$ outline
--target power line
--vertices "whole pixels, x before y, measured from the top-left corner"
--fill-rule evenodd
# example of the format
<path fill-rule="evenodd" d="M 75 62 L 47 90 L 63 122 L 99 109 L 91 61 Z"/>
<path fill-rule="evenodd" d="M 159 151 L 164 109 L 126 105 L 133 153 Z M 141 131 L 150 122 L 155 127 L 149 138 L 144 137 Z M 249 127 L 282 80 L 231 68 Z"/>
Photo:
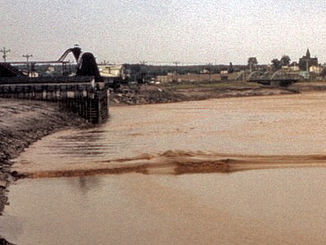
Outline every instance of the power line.
<path fill-rule="evenodd" d="M 28 62 L 29 62 L 29 58 L 34 56 L 31 54 L 24 54 L 26 55 L 22 55 L 22 57 L 25 57 L 27 61 Z"/>
<path fill-rule="evenodd" d="M 22 55 L 22 57 L 26 58 L 27 62 L 27 64 L 28 76 L 29 76 L 31 72 L 31 68 L 29 62 L 29 58 L 34 56 L 31 54 L 24 54 L 26 55 Z"/>

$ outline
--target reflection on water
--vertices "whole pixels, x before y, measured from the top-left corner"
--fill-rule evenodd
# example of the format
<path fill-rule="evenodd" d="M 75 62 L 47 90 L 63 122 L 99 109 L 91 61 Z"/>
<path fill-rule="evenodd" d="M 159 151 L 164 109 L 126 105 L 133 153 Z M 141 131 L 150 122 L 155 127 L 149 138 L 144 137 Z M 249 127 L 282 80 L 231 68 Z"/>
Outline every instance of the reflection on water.
<path fill-rule="evenodd" d="M 78 173 L 79 177 L 44 179 L 24 179 L 11 186 L 9 196 L 10 204 L 5 210 L 5 215 L 0 220 L 1 233 L 9 240 L 21 244 L 258 244 L 325 244 L 326 240 L 323 233 L 326 222 L 326 169 L 318 167 L 325 165 L 326 155 L 326 97 L 324 93 L 299 95 L 246 98 L 236 98 L 182 103 L 111 108 L 111 120 L 105 124 L 89 130 L 68 130 L 46 137 L 33 145 L 16 160 L 15 167 L 19 172 L 33 174 L 60 173 L 63 177 L 67 173 Z M 311 168 L 257 170 L 227 174 L 216 173 L 212 174 L 168 175 L 167 167 L 179 168 L 190 163 L 205 173 L 213 167 L 242 168 L 245 161 L 247 169 L 255 169 L 256 164 L 263 164 L 267 167 L 291 166 L 299 163 L 303 166 L 318 166 Z M 134 168 L 147 175 L 126 171 L 124 175 L 84 176 L 86 170 L 116 170 L 120 168 Z M 161 175 L 151 174 L 154 167 L 160 170 Z"/>
<path fill-rule="evenodd" d="M 10 188 L 10 205 L 6 209 L 5 215 L 0 221 L 1 230 L 7 239 L 18 244 L 150 244 L 325 244 L 324 228 L 326 224 L 326 211 L 324 207 L 326 200 L 326 169 L 277 169 L 242 172 L 226 175 L 222 174 L 188 175 L 179 176 L 134 174 L 53 179 L 21 180 Z M 12 222 L 11 228 L 6 225 L 8 220 Z"/>
<path fill-rule="evenodd" d="M 90 191 L 91 191 L 101 185 L 101 182 L 99 178 L 91 178 L 87 176 L 78 176 L 80 177 L 76 177 L 75 181 L 73 181 L 67 180 L 67 183 L 71 185 L 76 189 L 79 189 L 81 193 L 86 194 Z"/>

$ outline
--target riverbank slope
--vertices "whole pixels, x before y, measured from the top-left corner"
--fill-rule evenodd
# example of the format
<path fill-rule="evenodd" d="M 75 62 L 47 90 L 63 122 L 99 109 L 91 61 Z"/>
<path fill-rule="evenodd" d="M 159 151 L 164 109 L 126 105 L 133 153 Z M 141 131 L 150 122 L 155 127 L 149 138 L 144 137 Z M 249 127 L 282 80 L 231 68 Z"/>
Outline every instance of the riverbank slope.
<path fill-rule="evenodd" d="M 189 83 L 171 83 L 155 85 L 143 84 L 145 85 L 124 85 L 114 91 L 110 94 L 110 105 L 128 105 L 145 104 L 166 103 L 186 101 L 194 101 L 219 98 L 234 97 L 259 96 L 289 94 L 298 93 L 298 90 L 290 88 L 273 86 L 267 86 L 256 83 L 252 83 L 239 81 L 228 81 L 224 82 L 213 83 L 209 82 Z"/>
<path fill-rule="evenodd" d="M 23 100 L 0 99 L 0 213 L 2 212 L 7 201 L 5 193 L 6 188 L 9 182 L 13 179 L 15 174 L 11 173 L 10 167 L 11 165 L 10 159 L 17 157 L 26 147 L 44 136 L 64 128 L 76 126 L 86 125 L 84 120 L 78 118 L 76 115 L 60 111 L 57 105 L 53 103 L 49 103 Z"/>

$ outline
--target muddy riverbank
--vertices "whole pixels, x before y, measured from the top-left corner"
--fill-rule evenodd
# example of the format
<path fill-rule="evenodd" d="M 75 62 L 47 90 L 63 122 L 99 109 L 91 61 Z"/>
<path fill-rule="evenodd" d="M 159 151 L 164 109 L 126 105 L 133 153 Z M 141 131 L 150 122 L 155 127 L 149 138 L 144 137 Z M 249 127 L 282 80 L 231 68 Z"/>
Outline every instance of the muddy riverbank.
<path fill-rule="evenodd" d="M 271 95 L 292 94 L 299 93 L 298 89 L 279 87 L 267 86 L 255 83 L 251 83 L 235 81 L 228 82 L 210 83 L 205 82 L 193 84 L 187 83 L 173 83 L 158 85 L 129 85 L 122 86 L 114 91 L 110 95 L 110 105 L 131 105 L 144 104 L 167 103 L 186 101 L 194 101 L 219 98 L 234 97 L 261 96 Z"/>
<path fill-rule="evenodd" d="M 70 113 L 60 111 L 56 104 L 23 100 L 0 99 L 0 213 L 2 212 L 7 201 L 5 193 L 9 182 L 13 180 L 15 175 L 10 169 L 11 164 L 10 159 L 17 157 L 27 146 L 43 137 L 44 136 L 64 128 L 80 126 L 86 127 L 87 124 L 81 119 Z"/>
<path fill-rule="evenodd" d="M 196 101 L 210 99 L 234 97 L 265 96 L 276 95 L 293 94 L 318 91 L 326 91 L 326 81 L 318 81 L 298 82 L 288 87 L 270 86 L 251 82 L 233 81 L 227 81 L 229 82 L 208 83 L 210 82 L 192 83 L 172 83 L 156 85 L 125 85 L 111 92 L 110 99 L 110 105 L 130 105 L 145 104 L 168 103 L 187 101 Z"/>

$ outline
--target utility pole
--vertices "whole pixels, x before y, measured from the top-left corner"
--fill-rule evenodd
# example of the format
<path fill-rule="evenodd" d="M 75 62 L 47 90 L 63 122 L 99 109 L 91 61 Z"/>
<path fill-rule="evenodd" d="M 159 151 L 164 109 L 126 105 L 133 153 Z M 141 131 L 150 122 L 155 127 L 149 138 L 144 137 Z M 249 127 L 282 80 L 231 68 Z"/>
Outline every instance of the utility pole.
<path fill-rule="evenodd" d="M 182 62 L 176 61 L 172 63 L 175 64 L 176 67 L 175 72 L 175 77 L 176 75 L 175 79 L 176 83 L 178 81 L 177 77 L 178 78 L 177 74 L 178 76 L 177 70 L 177 66 Z"/>
<path fill-rule="evenodd" d="M 24 56 L 27 60 L 27 64 L 29 62 L 29 58 L 34 56 L 31 54 L 25 54 L 27 55 L 22 55 L 23 58 Z"/>
<path fill-rule="evenodd" d="M 26 58 L 27 62 L 27 66 L 28 76 L 29 78 L 31 71 L 29 63 L 29 58 L 34 56 L 31 54 L 24 54 L 26 55 L 22 55 L 22 57 Z"/>
<path fill-rule="evenodd" d="M 141 83 L 145 83 L 146 75 L 147 77 L 146 66 L 145 68 L 147 61 L 144 60 L 139 62 L 141 66 L 140 67 L 140 75 Z"/>
<path fill-rule="evenodd" d="M 4 62 L 6 62 L 7 54 L 8 53 L 12 50 L 8 49 L 7 50 L 4 46 L 3 49 L 0 50 L 1 53 L 3 53 L 3 56 L 2 56 L 4 60 Z"/>
<path fill-rule="evenodd" d="M 308 79 L 310 79 L 310 75 L 309 66 L 309 59 L 306 59 L 306 68 Z"/>
<path fill-rule="evenodd" d="M 213 82 L 212 81 L 211 77 L 212 63 L 209 63 L 207 64 L 209 68 L 209 83 Z"/>

